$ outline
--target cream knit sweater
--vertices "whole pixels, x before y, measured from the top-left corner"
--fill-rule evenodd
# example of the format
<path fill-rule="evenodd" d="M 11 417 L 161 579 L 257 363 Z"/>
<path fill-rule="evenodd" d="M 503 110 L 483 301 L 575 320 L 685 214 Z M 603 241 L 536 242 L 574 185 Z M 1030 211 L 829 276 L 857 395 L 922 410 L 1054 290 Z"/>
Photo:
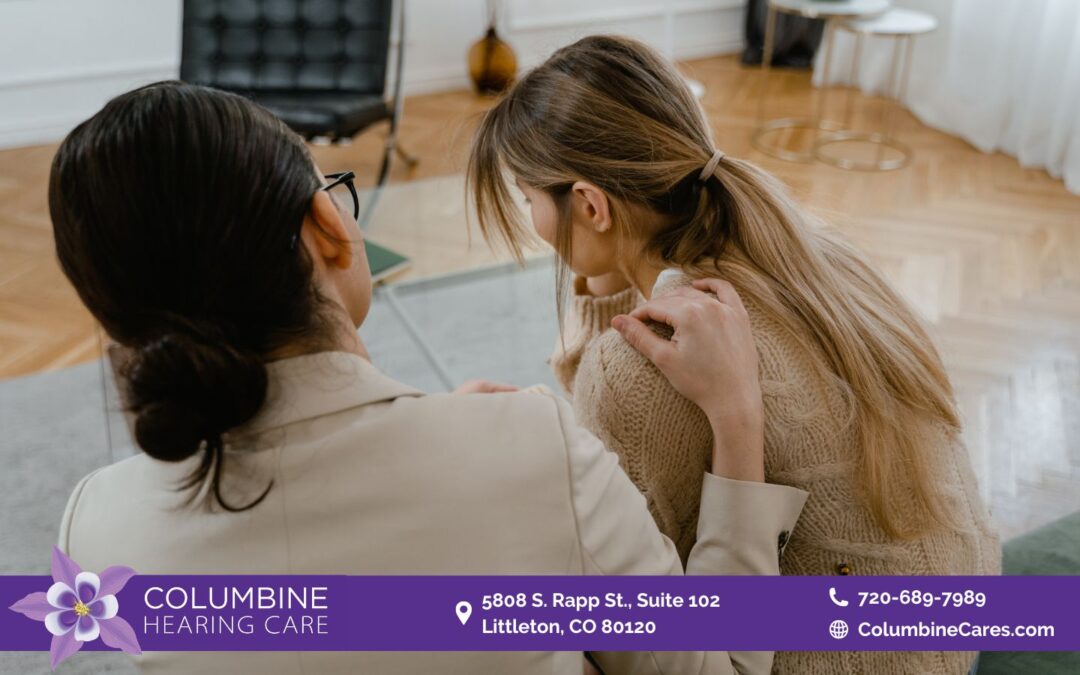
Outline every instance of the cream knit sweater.
<path fill-rule="evenodd" d="M 858 449 L 848 401 L 839 382 L 821 383 L 814 373 L 814 355 L 752 303 L 746 303 L 759 356 L 759 370 L 765 405 L 765 480 L 806 490 L 811 493 L 796 528 L 782 549 L 782 575 L 901 575 L 1000 574 L 1000 542 L 980 497 L 969 458 L 960 440 L 938 428 L 912 429 L 937 447 L 935 473 L 949 495 L 960 531 L 933 533 L 911 541 L 891 541 L 859 504 L 853 472 Z M 624 468 L 643 494 L 660 529 L 674 541 L 684 561 L 694 543 L 701 475 L 709 467 L 712 445 L 711 429 L 703 413 L 672 388 L 660 372 L 610 328 L 611 317 L 631 310 L 644 299 L 632 288 L 608 297 L 575 296 L 565 323 L 564 337 L 551 360 L 555 374 L 572 397 L 577 419 L 619 455 Z M 802 675 L 966 673 L 975 654 L 971 652 L 783 652 L 776 655 L 774 672 Z M 654 292 L 655 297 L 690 282 L 686 275 L 663 275 Z"/>

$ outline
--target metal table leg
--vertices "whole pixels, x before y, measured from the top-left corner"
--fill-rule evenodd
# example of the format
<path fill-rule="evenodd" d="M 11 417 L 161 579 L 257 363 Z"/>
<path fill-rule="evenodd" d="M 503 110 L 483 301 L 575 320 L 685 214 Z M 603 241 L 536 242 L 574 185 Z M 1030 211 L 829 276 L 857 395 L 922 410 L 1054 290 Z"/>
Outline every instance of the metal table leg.
<path fill-rule="evenodd" d="M 826 120 L 824 116 L 829 74 L 832 66 L 832 41 L 835 23 L 833 19 L 826 19 L 826 54 L 823 66 L 826 77 L 822 87 L 815 92 L 815 99 L 812 116 L 808 118 L 789 117 L 765 121 L 765 112 L 771 89 L 771 67 L 774 54 L 775 31 L 778 12 L 770 1 L 767 12 L 764 50 L 762 58 L 762 77 L 763 81 L 758 110 L 758 125 L 753 134 L 751 140 L 755 148 L 771 156 L 789 161 L 804 162 L 811 162 L 815 159 L 813 147 L 805 151 L 797 151 L 785 149 L 778 144 L 769 143 L 767 139 L 777 132 L 796 129 L 810 130 L 814 133 L 825 131 L 836 131 L 842 128 L 840 124 Z"/>
<path fill-rule="evenodd" d="M 813 147 L 813 156 L 821 162 L 844 169 L 866 171 L 884 171 L 904 168 L 910 161 L 913 153 L 910 147 L 896 139 L 893 134 L 897 109 L 905 100 L 910 71 L 911 57 L 913 49 L 913 35 L 901 35 L 895 37 L 892 62 L 885 96 L 894 99 L 887 104 L 881 132 L 842 131 L 818 140 Z M 875 159 L 860 160 L 826 153 L 824 148 L 841 143 L 865 143 L 875 145 Z M 848 109 L 845 113 L 845 119 L 850 121 L 854 88 L 857 84 L 859 50 L 863 37 L 862 33 L 856 33 L 856 58 L 852 71 L 852 89 L 849 93 Z M 885 149 L 893 149 L 895 156 L 887 159 L 883 157 Z M 899 92 L 896 88 L 899 68 Z"/>

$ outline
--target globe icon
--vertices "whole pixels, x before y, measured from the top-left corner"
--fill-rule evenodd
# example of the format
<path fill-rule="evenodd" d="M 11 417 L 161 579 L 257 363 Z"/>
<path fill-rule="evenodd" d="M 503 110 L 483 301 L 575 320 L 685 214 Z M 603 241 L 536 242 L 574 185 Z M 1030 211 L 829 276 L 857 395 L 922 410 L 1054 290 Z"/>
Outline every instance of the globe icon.
<path fill-rule="evenodd" d="M 839 619 L 833 621 L 830 625 L 829 632 L 832 637 L 839 640 L 845 638 L 848 634 L 849 628 L 845 621 Z"/>

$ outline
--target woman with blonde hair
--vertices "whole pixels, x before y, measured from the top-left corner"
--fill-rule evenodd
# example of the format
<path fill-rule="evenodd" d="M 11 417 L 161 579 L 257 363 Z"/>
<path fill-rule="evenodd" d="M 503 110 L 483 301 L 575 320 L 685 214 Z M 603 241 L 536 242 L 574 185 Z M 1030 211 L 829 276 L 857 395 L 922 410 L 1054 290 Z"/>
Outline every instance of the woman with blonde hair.
<path fill-rule="evenodd" d="M 664 380 L 660 372 L 620 334 L 644 336 L 665 297 L 677 298 L 694 279 L 716 275 L 729 281 L 741 296 L 751 319 L 765 401 L 766 480 L 811 492 L 795 533 L 780 535 L 781 571 L 788 575 L 999 574 L 1000 546 L 960 437 L 960 424 L 949 380 L 929 337 L 909 308 L 863 257 L 794 201 L 780 181 L 750 163 L 717 151 L 702 111 L 675 70 L 650 48 L 627 38 L 596 35 L 559 50 L 519 81 L 483 118 L 473 144 L 467 175 L 483 233 L 519 253 L 528 233 L 506 178 L 509 173 L 530 206 L 533 227 L 575 274 L 571 307 L 552 366 L 572 397 L 577 418 L 617 453 L 662 531 L 674 541 L 684 559 L 694 544 L 700 494 L 697 477 L 708 464 L 713 440 L 706 418 Z M 777 653 L 776 671 L 792 673 L 962 673 L 971 665 L 972 653 Z M 564 266 L 558 284 L 562 291 L 571 283 Z M 652 298 L 652 315 L 634 308 Z"/>

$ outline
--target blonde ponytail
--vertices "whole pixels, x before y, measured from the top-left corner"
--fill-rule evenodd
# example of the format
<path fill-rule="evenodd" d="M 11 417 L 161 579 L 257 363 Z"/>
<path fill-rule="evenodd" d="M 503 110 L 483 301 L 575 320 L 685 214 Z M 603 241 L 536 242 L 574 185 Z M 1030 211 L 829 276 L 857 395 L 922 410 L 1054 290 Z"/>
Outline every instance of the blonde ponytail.
<path fill-rule="evenodd" d="M 784 184 L 751 163 L 717 152 L 701 110 L 675 70 L 648 47 L 628 38 L 594 35 L 562 49 L 524 77 L 482 120 L 474 141 L 468 169 L 468 182 L 483 234 L 490 241 L 501 241 L 520 257 L 522 244 L 530 235 L 508 190 L 505 172 L 550 195 L 564 212 L 568 188 L 576 180 L 588 180 L 608 194 L 613 222 L 630 238 L 646 241 L 642 255 L 667 266 L 677 266 L 695 275 L 724 277 L 819 358 L 822 380 L 839 380 L 847 391 L 859 436 L 858 475 L 867 508 L 884 532 L 893 537 L 916 536 L 938 525 L 950 526 L 946 505 L 930 471 L 929 442 L 911 430 L 944 427 L 949 434 L 960 430 L 950 383 L 928 335 L 909 308 L 854 248 L 844 242 L 793 200 Z M 642 232 L 629 216 L 630 207 L 644 207 L 661 217 L 655 230 Z M 571 228 L 564 213 L 555 244 L 562 259 L 569 259 Z"/>

